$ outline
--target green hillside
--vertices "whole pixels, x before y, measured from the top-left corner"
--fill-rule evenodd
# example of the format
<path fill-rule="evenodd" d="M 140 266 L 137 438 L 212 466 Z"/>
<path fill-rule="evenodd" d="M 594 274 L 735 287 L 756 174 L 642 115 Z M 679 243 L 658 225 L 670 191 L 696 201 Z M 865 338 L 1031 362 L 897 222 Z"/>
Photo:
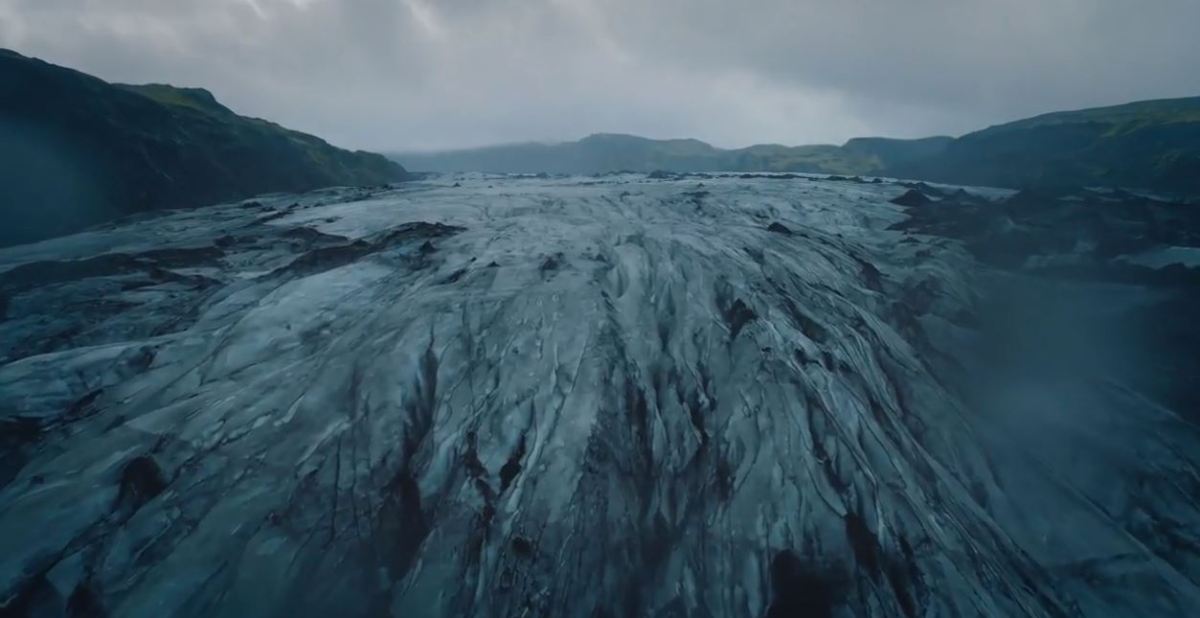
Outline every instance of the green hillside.
<path fill-rule="evenodd" d="M 71 232 L 120 216 L 166 208 L 193 207 L 270 192 L 294 192 L 335 185 L 373 185 L 407 178 L 404 168 L 378 154 L 345 151 L 310 135 L 286 129 L 268 121 L 240 116 L 222 105 L 206 90 L 158 85 L 133 86 L 113 84 L 7 50 L 0 50 L 0 133 L 6 136 L 0 144 L 0 212 L 6 224 L 0 227 L 0 245 L 20 243 Z"/>
<path fill-rule="evenodd" d="M 1200 193 L 1200 97 L 1139 102 L 1109 107 L 1053 113 L 992 127 L 962 136 L 949 144 L 940 154 L 899 165 L 894 170 L 897 174 L 942 181 L 1015 187 L 1038 186 L 1121 186 L 1191 194 Z"/>
<path fill-rule="evenodd" d="M 1139 102 L 1109 107 L 1054 113 L 996 126 L 956 138 L 934 137 L 921 139 L 855 138 L 842 145 L 788 146 L 769 144 L 729 150 L 717 148 L 696 140 L 654 140 L 635 136 L 603 134 L 561 144 L 518 144 L 448 152 L 395 154 L 391 157 L 413 169 L 425 171 L 547 172 L 584 174 L 628 170 L 771 172 L 792 172 L 890 176 L 955 183 L 1012 187 L 1102 186 L 1138 188 L 1185 194 L 1200 194 L 1200 97 Z"/>

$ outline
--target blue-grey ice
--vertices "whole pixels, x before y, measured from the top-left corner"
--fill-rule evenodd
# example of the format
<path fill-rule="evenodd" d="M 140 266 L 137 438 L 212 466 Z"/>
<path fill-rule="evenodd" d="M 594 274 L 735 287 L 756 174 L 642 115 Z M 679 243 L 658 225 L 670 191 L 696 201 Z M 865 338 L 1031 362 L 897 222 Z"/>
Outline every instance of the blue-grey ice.
<path fill-rule="evenodd" d="M 1037 380 L 1005 385 L 987 406 L 970 405 L 946 376 L 976 366 L 966 350 L 976 333 L 959 317 L 977 301 L 970 282 L 979 265 L 954 241 L 887 229 L 905 218 L 896 184 L 795 178 L 513 178 L 470 174 L 371 190 L 339 189 L 175 212 L 0 252 L 0 600 L 53 615 L 86 610 L 127 618 L 174 616 L 764 616 L 808 607 L 814 616 L 1186 616 L 1200 613 L 1200 440 L 1195 426 L 1118 381 L 1080 380 L 1047 393 Z"/>

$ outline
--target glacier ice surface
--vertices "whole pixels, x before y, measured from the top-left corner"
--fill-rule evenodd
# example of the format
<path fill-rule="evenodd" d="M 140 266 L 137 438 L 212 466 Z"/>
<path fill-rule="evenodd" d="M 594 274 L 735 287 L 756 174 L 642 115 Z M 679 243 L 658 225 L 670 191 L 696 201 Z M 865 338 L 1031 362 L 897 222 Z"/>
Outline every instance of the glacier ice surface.
<path fill-rule="evenodd" d="M 979 264 L 953 240 L 888 229 L 906 218 L 896 183 L 723 176 L 654 180 L 638 175 L 537 179 L 469 175 L 372 190 L 338 189 L 203 208 L 109 226 L 0 252 L 0 598 L 7 611 L 31 615 L 192 616 L 1200 616 L 1200 448 L 1195 425 L 1116 380 L 1053 374 L 979 380 L 984 400 L 965 394 L 954 377 L 984 370 L 972 350 Z"/>

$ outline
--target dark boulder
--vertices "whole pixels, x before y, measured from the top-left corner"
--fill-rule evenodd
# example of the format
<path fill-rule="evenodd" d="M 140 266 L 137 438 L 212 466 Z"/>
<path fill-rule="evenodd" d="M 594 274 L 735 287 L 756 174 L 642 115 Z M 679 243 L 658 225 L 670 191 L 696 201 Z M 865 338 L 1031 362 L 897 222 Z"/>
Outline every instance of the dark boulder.
<path fill-rule="evenodd" d="M 793 233 L 791 229 L 778 222 L 773 222 L 768 226 L 767 230 L 771 232 L 786 235 L 790 235 Z"/>
<path fill-rule="evenodd" d="M 925 205 L 933 202 L 933 200 L 921 192 L 915 189 L 910 189 L 898 197 L 889 201 L 892 203 L 907 207 L 915 207 Z"/>

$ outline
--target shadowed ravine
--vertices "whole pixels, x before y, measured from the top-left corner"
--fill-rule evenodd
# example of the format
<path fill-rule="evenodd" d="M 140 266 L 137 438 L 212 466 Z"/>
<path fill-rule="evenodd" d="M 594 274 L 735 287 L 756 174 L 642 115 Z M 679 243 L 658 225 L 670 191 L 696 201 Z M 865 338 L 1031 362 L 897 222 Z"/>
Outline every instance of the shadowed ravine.
<path fill-rule="evenodd" d="M 0 252 L 0 593 L 13 615 L 160 616 L 1181 616 L 1200 605 L 1199 436 L 1195 426 L 1114 375 L 1002 375 L 976 353 L 984 267 L 956 240 L 889 229 L 907 219 L 898 184 L 788 178 L 691 177 L 656 181 L 630 175 L 583 179 L 445 178 L 377 192 L 334 190 L 175 213 Z"/>

